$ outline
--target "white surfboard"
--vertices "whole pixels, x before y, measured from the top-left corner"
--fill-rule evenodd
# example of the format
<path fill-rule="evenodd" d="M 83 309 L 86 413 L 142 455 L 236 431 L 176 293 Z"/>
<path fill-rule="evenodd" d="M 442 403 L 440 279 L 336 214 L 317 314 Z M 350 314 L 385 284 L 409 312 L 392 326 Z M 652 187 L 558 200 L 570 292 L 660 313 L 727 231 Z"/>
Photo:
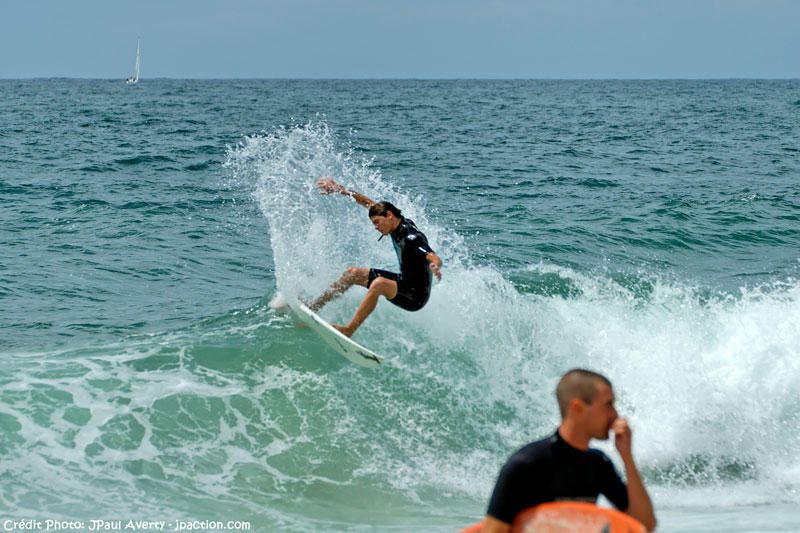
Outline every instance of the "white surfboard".
<path fill-rule="evenodd" d="M 289 305 L 301 322 L 305 324 L 321 337 L 323 341 L 335 351 L 352 362 L 367 368 L 377 368 L 382 363 L 382 358 L 370 350 L 362 346 L 337 330 L 301 302 L 295 301 Z"/>

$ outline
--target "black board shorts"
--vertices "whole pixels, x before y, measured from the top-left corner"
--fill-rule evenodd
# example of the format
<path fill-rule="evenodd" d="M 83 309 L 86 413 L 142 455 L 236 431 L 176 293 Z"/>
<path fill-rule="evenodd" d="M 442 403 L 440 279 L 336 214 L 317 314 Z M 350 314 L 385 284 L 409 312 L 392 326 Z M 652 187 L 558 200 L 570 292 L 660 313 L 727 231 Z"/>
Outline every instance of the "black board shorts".
<path fill-rule="evenodd" d="M 424 307 L 430 296 L 430 289 L 431 285 L 430 280 L 422 280 L 415 283 L 411 283 L 400 274 L 384 270 L 371 268 L 370 267 L 367 287 L 369 288 L 374 280 L 379 277 L 390 279 L 396 282 L 398 287 L 397 295 L 389 301 L 393 304 L 408 311 L 417 311 Z"/>

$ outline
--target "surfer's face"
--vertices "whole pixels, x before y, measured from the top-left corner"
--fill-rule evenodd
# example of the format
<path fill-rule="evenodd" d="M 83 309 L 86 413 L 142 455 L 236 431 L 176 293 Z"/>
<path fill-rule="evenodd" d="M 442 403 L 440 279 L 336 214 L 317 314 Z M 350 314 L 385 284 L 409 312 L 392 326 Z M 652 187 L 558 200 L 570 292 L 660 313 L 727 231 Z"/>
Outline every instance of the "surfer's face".
<path fill-rule="evenodd" d="M 370 219 L 375 229 L 383 235 L 387 235 L 391 233 L 395 227 L 394 221 L 396 220 L 391 212 L 386 212 L 385 215 L 381 215 L 370 217 Z"/>

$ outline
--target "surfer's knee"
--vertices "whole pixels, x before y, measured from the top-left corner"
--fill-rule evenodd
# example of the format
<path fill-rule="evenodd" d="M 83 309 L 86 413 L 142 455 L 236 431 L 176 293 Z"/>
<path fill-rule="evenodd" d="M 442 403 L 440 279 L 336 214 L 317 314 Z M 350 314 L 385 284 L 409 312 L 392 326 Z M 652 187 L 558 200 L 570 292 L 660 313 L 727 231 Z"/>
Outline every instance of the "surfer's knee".
<path fill-rule="evenodd" d="M 381 277 L 377 277 L 369 287 L 369 291 L 390 299 L 396 295 L 397 289 L 397 284 L 395 281 Z"/>
<path fill-rule="evenodd" d="M 366 286 L 368 277 L 369 269 L 358 267 L 348 267 L 342 275 L 341 281 L 349 285 L 357 284 Z"/>
<path fill-rule="evenodd" d="M 358 276 L 358 267 L 348 267 L 344 272 L 341 277 L 341 281 L 347 282 L 351 284 L 355 282 Z"/>

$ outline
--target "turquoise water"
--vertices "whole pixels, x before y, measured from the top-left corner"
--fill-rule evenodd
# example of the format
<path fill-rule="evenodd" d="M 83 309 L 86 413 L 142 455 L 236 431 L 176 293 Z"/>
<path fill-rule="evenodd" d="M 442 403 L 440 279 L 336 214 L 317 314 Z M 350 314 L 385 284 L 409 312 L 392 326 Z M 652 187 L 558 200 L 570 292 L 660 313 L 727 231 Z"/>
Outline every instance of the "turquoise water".
<path fill-rule="evenodd" d="M 800 81 L 143 81 L 135 87 L 104 80 L 0 81 L 0 303 L 0 453 L 0 513 L 4 518 L 249 521 L 254 531 L 452 531 L 481 517 L 499 467 L 515 448 L 552 430 L 558 420 L 552 390 L 562 371 L 577 365 L 600 369 L 615 382 L 620 410 L 634 426 L 634 449 L 660 516 L 660 531 L 795 531 L 800 520 L 800 465 L 795 447 L 800 434 L 800 230 Z M 394 268 L 394 252 L 371 228 L 362 209 L 340 197 L 320 197 L 312 184 L 327 174 L 374 198 L 390 199 L 419 224 L 446 265 L 427 308 L 413 315 L 382 303 L 356 338 L 387 357 L 385 368 L 372 372 L 349 364 L 267 305 L 274 292 L 315 295 L 350 264 Z M 323 311 L 331 321 L 349 318 L 361 295 L 356 289 Z"/>

